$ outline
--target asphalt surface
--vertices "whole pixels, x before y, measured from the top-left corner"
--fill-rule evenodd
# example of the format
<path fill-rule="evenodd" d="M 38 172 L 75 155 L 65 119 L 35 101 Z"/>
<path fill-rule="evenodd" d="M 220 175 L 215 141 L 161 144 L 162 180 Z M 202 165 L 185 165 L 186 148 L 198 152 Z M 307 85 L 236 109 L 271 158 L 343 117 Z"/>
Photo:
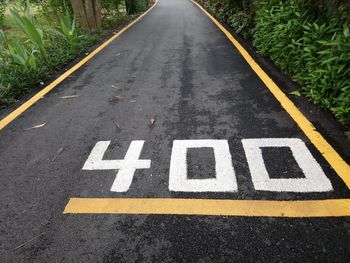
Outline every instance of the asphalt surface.
<path fill-rule="evenodd" d="M 282 218 L 164 215 L 67 215 L 62 212 L 71 197 L 206 198 L 216 199 L 299 200 L 350 198 L 348 189 L 260 80 L 225 36 L 200 9 L 188 0 L 160 0 L 156 7 L 145 17 L 90 61 L 71 77 L 0 132 L 0 198 L 1 202 L 0 227 L 1 262 L 350 262 L 350 219 L 346 217 L 338 218 Z M 241 141 L 248 138 L 301 138 L 333 184 L 334 191 L 323 193 L 303 193 L 255 191 Z M 189 139 L 226 139 L 229 143 L 239 191 L 234 193 L 186 193 L 169 191 L 169 165 L 173 141 Z M 110 192 L 115 177 L 115 171 L 86 171 L 81 169 L 97 141 L 112 141 L 105 159 L 123 159 L 132 140 L 146 140 L 140 158 L 152 160 L 151 169 L 137 170 L 129 190 L 124 193 Z M 272 178 L 298 178 L 304 176 L 288 150 L 278 152 L 267 148 L 263 153 L 267 168 Z M 210 149 L 195 150 L 188 153 L 188 178 L 215 178 L 213 153 Z M 27 129 L 43 122 L 47 125 L 37 129 Z M 148 121 L 154 117 L 156 121 L 150 128 Z M 59 97 L 77 95 L 75 98 L 63 99 Z"/>

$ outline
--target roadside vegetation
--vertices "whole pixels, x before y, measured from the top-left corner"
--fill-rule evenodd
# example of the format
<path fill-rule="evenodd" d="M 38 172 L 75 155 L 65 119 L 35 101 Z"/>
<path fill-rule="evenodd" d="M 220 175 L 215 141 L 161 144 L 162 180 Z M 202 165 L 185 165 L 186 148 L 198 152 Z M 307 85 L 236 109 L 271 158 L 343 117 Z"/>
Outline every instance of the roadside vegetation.
<path fill-rule="evenodd" d="M 87 50 L 91 46 L 110 34 L 112 30 L 123 25 L 148 8 L 152 0 L 90 0 L 94 7 L 90 10 L 88 5 L 84 7 L 84 0 L 58 0 L 4 1 L 0 0 L 0 108 L 6 107 L 20 98 L 34 88 L 43 84 L 52 74 L 61 69 L 69 62 Z M 87 17 L 77 16 L 77 7 L 82 4 L 82 11 L 86 13 Z"/>
<path fill-rule="evenodd" d="M 284 1 L 276 0 L 197 0 L 207 9 L 218 18 L 232 26 L 236 32 L 252 42 L 258 52 L 273 61 L 280 69 L 293 78 L 300 86 L 300 90 L 293 93 L 295 95 L 304 94 L 314 103 L 325 109 L 329 109 L 342 124 L 350 124 L 350 2 L 346 0 L 288 0 Z"/>

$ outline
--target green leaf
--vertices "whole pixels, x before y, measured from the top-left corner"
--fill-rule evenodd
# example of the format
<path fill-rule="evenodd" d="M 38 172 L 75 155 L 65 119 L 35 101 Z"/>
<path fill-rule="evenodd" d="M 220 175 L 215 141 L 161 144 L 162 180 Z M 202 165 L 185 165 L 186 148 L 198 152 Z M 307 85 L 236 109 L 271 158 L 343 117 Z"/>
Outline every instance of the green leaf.
<path fill-rule="evenodd" d="M 297 96 L 301 96 L 301 94 L 299 90 L 295 90 L 295 91 L 289 93 L 289 94 Z"/>
<path fill-rule="evenodd" d="M 350 32 L 349 27 L 347 24 L 344 24 L 344 28 L 343 33 L 345 37 L 349 37 L 350 36 Z"/>

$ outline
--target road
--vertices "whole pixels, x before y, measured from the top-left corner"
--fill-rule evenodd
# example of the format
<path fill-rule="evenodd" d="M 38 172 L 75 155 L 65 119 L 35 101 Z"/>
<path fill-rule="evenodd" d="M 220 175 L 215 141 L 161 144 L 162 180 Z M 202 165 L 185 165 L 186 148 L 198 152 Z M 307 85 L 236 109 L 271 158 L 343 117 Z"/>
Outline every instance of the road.
<path fill-rule="evenodd" d="M 317 262 L 350 262 L 350 218 L 329 216 L 326 209 L 344 211 L 335 207 L 326 208 L 321 203 L 322 217 L 302 217 L 303 213 L 313 212 L 313 206 L 305 205 L 304 212 L 287 207 L 296 200 L 343 200 L 350 197 L 348 187 L 284 108 L 219 28 L 193 2 L 186 0 L 161 0 L 148 14 L 52 91 L 0 131 L 0 197 L 1 201 L 0 236 L 2 262 Z M 281 200 L 291 202 L 282 203 L 288 217 L 270 215 Z M 197 211 L 196 205 L 208 204 L 208 200 L 238 200 L 237 204 L 220 202 Z M 83 200 L 92 197 L 85 203 L 68 206 L 72 200 Z M 139 198 L 139 202 L 130 204 L 126 198 Z M 262 202 L 245 204 L 245 200 L 259 200 Z M 117 212 L 125 201 L 125 212 Z M 108 200 L 101 207 L 96 200 Z M 156 200 L 153 207 L 146 200 Z"/>

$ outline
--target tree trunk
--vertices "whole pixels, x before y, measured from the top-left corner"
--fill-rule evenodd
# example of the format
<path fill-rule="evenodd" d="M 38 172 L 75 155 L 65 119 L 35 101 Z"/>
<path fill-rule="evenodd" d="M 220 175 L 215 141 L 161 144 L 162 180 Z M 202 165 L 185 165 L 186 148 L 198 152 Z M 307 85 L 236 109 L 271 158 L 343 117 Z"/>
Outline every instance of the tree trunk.
<path fill-rule="evenodd" d="M 94 32 L 95 31 L 100 30 L 102 26 L 101 7 L 101 0 L 71 0 L 74 14 L 76 17 L 80 26 Z"/>
<path fill-rule="evenodd" d="M 100 29 L 102 28 L 102 15 L 101 11 L 102 9 L 101 4 L 101 0 L 94 0 L 95 19 L 96 21 L 97 28 Z"/>
<path fill-rule="evenodd" d="M 84 1 L 85 11 L 89 27 L 91 31 L 95 31 L 97 30 L 97 26 L 95 18 L 94 5 L 93 0 L 86 0 Z"/>
<path fill-rule="evenodd" d="M 83 0 L 71 0 L 71 2 L 74 14 L 80 26 L 84 28 L 89 28 L 85 11 L 84 2 Z"/>

